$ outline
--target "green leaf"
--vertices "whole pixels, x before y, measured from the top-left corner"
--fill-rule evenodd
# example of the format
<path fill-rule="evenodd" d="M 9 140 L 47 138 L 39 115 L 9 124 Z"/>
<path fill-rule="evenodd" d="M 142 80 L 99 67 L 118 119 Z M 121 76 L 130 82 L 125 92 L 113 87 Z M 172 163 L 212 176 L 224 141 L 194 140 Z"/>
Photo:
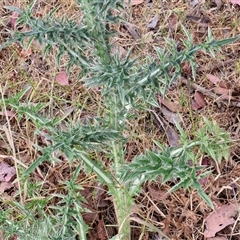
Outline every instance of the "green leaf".
<path fill-rule="evenodd" d="M 181 181 L 174 186 L 169 190 L 168 189 L 168 193 L 171 193 L 179 189 L 180 188 L 185 186 L 187 181 L 189 181 L 188 178 L 187 180 Z"/>
<path fill-rule="evenodd" d="M 200 190 L 198 190 L 198 193 L 205 202 L 214 210 L 214 207 L 213 203 L 209 197 L 204 191 Z"/>
<path fill-rule="evenodd" d="M 221 47 L 225 45 L 227 45 L 236 41 L 240 39 L 240 35 L 239 35 L 235 37 L 222 40 L 214 41 L 211 43 L 210 42 L 210 46 L 215 47 Z"/>
<path fill-rule="evenodd" d="M 158 141 L 154 139 L 153 138 L 153 142 L 156 144 L 157 148 L 158 146 L 160 150 L 166 149 L 165 148 L 165 146 Z"/>
<path fill-rule="evenodd" d="M 192 35 L 191 35 L 190 31 L 187 30 L 184 25 L 181 25 L 182 29 L 183 29 L 184 33 L 187 37 L 187 41 L 188 43 L 192 43 L 193 41 Z"/>
<path fill-rule="evenodd" d="M 114 184 L 109 174 L 100 167 L 95 165 L 97 164 L 95 163 L 88 157 L 83 153 L 83 154 L 79 152 L 81 157 L 81 158 L 87 166 L 91 169 L 92 169 L 93 172 L 97 174 L 99 178 L 103 180 L 106 185 L 112 185 Z"/>
<path fill-rule="evenodd" d="M 47 157 L 49 157 L 48 154 L 43 154 L 45 155 L 40 156 L 37 160 L 32 163 L 27 170 L 23 173 L 23 177 L 27 176 L 34 171 L 35 171 L 36 168 L 45 161 L 50 159 Z"/>
<path fill-rule="evenodd" d="M 208 170 L 210 171 L 206 171 L 202 173 L 199 175 L 198 174 L 198 179 L 201 179 L 206 177 L 214 171 L 212 170 Z"/>
<path fill-rule="evenodd" d="M 20 15 L 23 13 L 23 12 L 24 11 L 19 8 L 12 6 L 4 6 L 4 8 L 13 12 L 15 11 L 19 13 L 20 13 Z"/>

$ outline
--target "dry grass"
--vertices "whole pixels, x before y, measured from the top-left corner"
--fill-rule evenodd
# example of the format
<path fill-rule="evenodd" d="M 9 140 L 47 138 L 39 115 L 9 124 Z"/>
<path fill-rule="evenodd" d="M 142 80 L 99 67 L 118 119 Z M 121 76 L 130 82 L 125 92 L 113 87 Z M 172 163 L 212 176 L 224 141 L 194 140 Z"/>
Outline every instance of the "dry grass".
<path fill-rule="evenodd" d="M 150 54 L 154 57 L 153 46 L 164 46 L 164 37 L 171 37 L 177 42 L 185 37 L 179 28 L 182 23 L 193 34 L 195 43 L 203 42 L 207 32 L 207 26 L 211 27 L 214 37 L 218 39 L 232 37 L 239 34 L 240 7 L 232 5 L 226 0 L 221 8 L 217 10 L 214 1 L 201 1 L 194 9 L 182 0 L 174 1 L 166 1 L 162 0 L 147 4 L 143 4 L 129 8 L 128 20 L 138 32 L 140 39 L 135 39 L 124 26 L 117 27 L 121 35 L 112 39 L 115 44 L 127 50 L 133 47 L 134 57 L 138 57 L 142 61 Z M 0 52 L 0 82 L 2 89 L 3 99 L 13 95 L 27 85 L 32 85 L 32 91 L 26 95 L 24 101 L 39 102 L 46 103 L 45 114 L 49 116 L 64 116 L 76 122 L 85 117 L 92 117 L 101 112 L 100 98 L 95 90 L 86 89 L 77 78 L 78 69 L 72 69 L 70 76 L 70 87 L 60 87 L 54 80 L 57 73 L 66 68 L 66 62 L 62 61 L 60 66 L 56 65 L 54 53 L 43 60 L 41 53 L 41 47 L 35 44 L 30 55 L 24 56 L 21 47 L 16 44 Z M 195 192 L 179 190 L 173 194 L 165 195 L 171 186 L 156 181 L 145 185 L 142 192 L 136 199 L 136 209 L 134 209 L 134 216 L 148 220 L 155 226 L 161 229 L 174 240 L 203 239 L 204 225 L 204 219 L 211 210 Z M 34 133 L 36 129 L 32 122 L 24 118 L 20 120 L 1 114 L 0 119 L 0 160 L 16 166 L 21 172 L 38 157 L 39 153 L 33 146 L 34 144 L 43 145 L 41 138 Z M 196 83 L 208 89 L 212 87 L 206 77 L 208 73 L 218 76 L 229 83 L 232 88 L 240 90 L 239 71 L 240 41 L 233 44 L 223 47 L 222 51 L 217 53 L 215 60 L 202 52 L 198 53 L 196 58 L 198 66 Z M 221 175 L 216 181 L 216 170 L 209 176 L 205 191 L 216 204 L 240 201 L 240 183 L 239 178 L 240 164 L 240 144 L 236 142 L 228 162 L 223 161 L 220 165 Z M 223 103 L 219 106 L 210 98 L 206 98 L 207 106 L 195 112 L 190 109 L 183 115 L 185 130 L 191 134 L 198 128 L 203 115 L 218 122 L 222 128 L 228 131 L 233 139 L 239 140 L 240 130 L 239 107 L 231 107 Z M 110 200 L 101 208 L 95 202 L 93 192 L 103 188 L 102 196 L 106 197 L 106 191 L 103 186 L 98 186 L 94 176 L 90 177 L 81 174 L 78 178 L 81 185 L 86 187 L 82 194 L 89 200 L 85 207 L 89 208 L 93 213 L 92 219 L 89 215 L 85 215 L 85 221 L 92 226 L 93 230 L 89 232 L 89 239 L 96 239 L 96 231 L 98 231 L 100 219 L 104 219 L 105 229 L 110 237 L 116 233 L 116 228 L 110 227 L 116 223 L 113 207 Z M 153 119 L 144 111 L 141 116 L 136 116 L 129 124 L 131 131 L 128 135 L 131 140 L 125 145 L 127 162 L 131 160 L 134 156 L 152 147 L 152 139 L 157 139 L 161 142 L 167 142 L 163 130 L 154 125 Z M 41 190 L 38 197 L 46 197 L 54 193 L 65 193 L 60 182 L 71 179 L 75 163 L 70 167 L 67 161 L 63 161 L 55 166 L 45 163 L 41 165 L 32 177 L 31 181 L 41 181 Z M 58 5 L 57 17 L 81 18 L 74 1 L 50 1 L 38 0 L 35 9 L 37 14 L 43 16 Z M 2 7 L 9 5 L 20 7 L 26 6 L 29 1 L 11 0 L 1 0 L 0 5 L 0 43 L 4 42 L 9 35 L 5 32 L 9 27 L 10 13 Z M 170 99 L 179 101 L 186 106 L 193 95 L 180 81 L 177 88 L 172 88 L 168 94 Z M 154 234 L 147 231 L 140 224 L 133 223 L 132 239 L 154 239 Z M 239 221 L 234 228 L 228 227 L 221 231 L 222 235 L 234 240 L 240 239 L 240 226 Z M 15 200 L 25 203 L 30 200 L 31 192 L 18 180 L 22 192 L 21 197 Z M 147 26 L 149 22 L 157 13 L 160 20 L 156 28 L 149 30 Z M 186 16 L 193 16 L 210 19 L 210 23 L 202 23 Z M 11 197 L 11 192 L 5 192 L 1 197 L 6 200 Z M 224 61 L 236 59 L 235 63 L 224 65 Z M 183 76 L 191 79 L 187 71 Z M 9 122 L 10 129 L 3 128 Z"/>

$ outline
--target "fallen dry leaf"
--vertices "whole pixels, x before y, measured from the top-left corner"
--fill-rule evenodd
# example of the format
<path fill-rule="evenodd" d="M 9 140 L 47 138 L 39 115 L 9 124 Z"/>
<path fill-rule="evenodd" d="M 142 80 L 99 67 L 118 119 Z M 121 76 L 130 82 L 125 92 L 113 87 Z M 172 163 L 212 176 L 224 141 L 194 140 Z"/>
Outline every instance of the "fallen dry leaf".
<path fill-rule="evenodd" d="M 12 179 L 14 175 L 15 177 L 16 172 L 15 168 L 11 166 L 4 162 L 1 162 L 0 165 L 0 194 L 4 193 L 4 191 L 13 187 L 13 186 L 12 182 L 10 182 Z"/>
<path fill-rule="evenodd" d="M 16 172 L 15 168 L 11 166 L 4 162 L 1 162 L 0 165 L 0 181 L 3 182 L 9 182 L 16 173 Z"/>
<path fill-rule="evenodd" d="M 150 22 L 147 26 L 148 28 L 152 28 L 152 29 L 156 27 L 159 21 L 159 17 L 160 16 L 156 15 L 150 20 Z"/>
<path fill-rule="evenodd" d="M 190 6 L 194 8 L 198 3 L 198 0 L 194 0 L 190 2 Z"/>
<path fill-rule="evenodd" d="M 105 229 L 105 224 L 102 218 L 101 221 L 100 219 L 96 227 L 97 233 L 98 238 L 96 239 L 103 240 L 107 239 L 107 237 Z"/>
<path fill-rule="evenodd" d="M 191 105 L 191 106 L 193 110 L 197 110 L 207 105 L 206 104 L 206 103 L 204 99 L 204 95 L 201 93 L 197 91 L 195 91 L 194 96 L 194 101 Z"/>
<path fill-rule="evenodd" d="M 223 5 L 223 4 L 222 0 L 215 0 L 215 4 L 217 5 L 217 10 L 219 10 Z"/>
<path fill-rule="evenodd" d="M 153 114 L 155 118 L 155 122 L 157 126 L 163 129 L 165 134 L 166 134 L 169 144 L 171 147 L 175 147 L 179 146 L 179 138 L 178 134 L 175 130 L 164 118 L 159 115 L 154 111 L 152 111 L 152 115 Z"/>
<path fill-rule="evenodd" d="M 66 71 L 61 71 L 56 77 L 56 82 L 62 86 L 66 86 L 70 84 L 69 83 L 68 77 Z"/>
<path fill-rule="evenodd" d="M 224 88 L 220 87 L 216 87 L 212 90 L 217 94 L 222 95 L 231 95 L 231 90 Z"/>
<path fill-rule="evenodd" d="M 16 23 L 19 17 L 19 13 L 15 11 L 14 11 L 11 16 L 10 21 L 10 25 L 12 29 L 15 29 L 16 25 Z"/>
<path fill-rule="evenodd" d="M 150 197 L 153 199 L 151 200 L 162 201 L 166 198 L 167 195 L 166 192 L 159 190 L 157 190 L 150 185 L 148 186 L 148 190 Z"/>
<path fill-rule="evenodd" d="M 206 76 L 208 80 L 212 82 L 213 84 L 217 85 L 220 81 L 220 79 L 216 76 L 211 74 L 207 74 Z"/>
<path fill-rule="evenodd" d="M 162 114 L 163 114 L 165 119 L 169 122 L 173 124 L 179 123 L 183 122 L 182 116 L 178 113 L 175 113 L 169 110 L 165 107 L 163 106 L 161 108 Z"/>
<path fill-rule="evenodd" d="M 201 165 L 204 166 L 208 166 L 209 164 L 209 158 L 205 157 L 202 159 Z"/>
<path fill-rule="evenodd" d="M 204 99 L 204 95 L 201 93 L 197 91 L 195 91 L 194 98 L 197 104 L 203 107 L 207 104 L 206 103 Z"/>
<path fill-rule="evenodd" d="M 13 185 L 11 182 L 10 182 L 0 182 L 0 195 L 4 193 L 4 191 L 9 189 L 14 186 Z"/>
<path fill-rule="evenodd" d="M 198 105 L 195 100 L 192 100 L 191 103 L 191 109 L 193 110 L 197 110 L 201 108 L 202 107 Z"/>
<path fill-rule="evenodd" d="M 98 221 L 98 213 L 96 211 L 93 211 L 89 212 L 83 212 L 82 215 L 85 223 L 89 225 L 92 225 L 97 219 Z"/>
<path fill-rule="evenodd" d="M 177 30 L 178 16 L 176 13 L 173 13 L 169 16 L 168 21 L 168 25 L 169 29 L 173 31 L 173 32 Z"/>
<path fill-rule="evenodd" d="M 240 5 L 240 0 L 229 0 L 232 4 L 236 4 Z"/>
<path fill-rule="evenodd" d="M 2 116 L 6 116 L 7 114 L 8 117 L 12 117 L 16 114 L 14 113 L 16 112 L 10 111 L 6 110 L 8 111 L 0 111 L 0 115 Z"/>
<path fill-rule="evenodd" d="M 228 205 L 223 205 L 218 208 L 213 212 L 206 218 L 206 229 L 204 233 L 205 238 L 208 238 L 215 237 L 215 234 L 223 229 L 227 226 L 235 223 L 235 219 L 233 218 L 237 213 L 237 208 L 235 204 L 230 204 Z"/>
<path fill-rule="evenodd" d="M 211 74 L 207 74 L 206 76 L 208 80 L 212 82 L 213 84 L 223 88 L 229 89 L 230 85 L 229 87 L 229 84 L 224 81 L 219 79 L 218 77 Z"/>
<path fill-rule="evenodd" d="M 127 30 L 134 38 L 135 39 L 137 40 L 140 39 L 140 35 L 138 33 L 135 29 L 135 27 L 131 24 L 124 24 L 124 26 Z"/>
<path fill-rule="evenodd" d="M 180 105 L 176 102 L 171 102 L 165 99 L 166 98 L 159 97 L 158 100 L 160 104 L 162 104 L 170 110 L 170 111 L 175 112 L 181 111 L 181 109 Z"/>
<path fill-rule="evenodd" d="M 145 1 L 143 0 L 124 0 L 125 5 L 126 4 L 129 4 L 133 6 L 141 4 Z"/>

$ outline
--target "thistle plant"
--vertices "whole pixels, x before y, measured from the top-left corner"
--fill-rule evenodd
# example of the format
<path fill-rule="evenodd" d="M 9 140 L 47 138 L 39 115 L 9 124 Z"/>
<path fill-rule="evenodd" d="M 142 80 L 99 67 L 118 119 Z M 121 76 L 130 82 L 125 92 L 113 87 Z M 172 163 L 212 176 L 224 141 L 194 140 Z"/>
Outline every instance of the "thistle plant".
<path fill-rule="evenodd" d="M 32 183 L 26 180 L 29 195 L 32 200 L 25 203 L 24 206 L 16 201 L 10 202 L 11 207 L 6 207 L 9 203 L 9 199 L 1 199 L 1 210 L 0 219 L 1 225 L 0 230 L 5 232 L 5 239 L 11 238 L 14 234 L 18 236 L 18 239 L 23 240 L 30 239 L 28 240 L 39 239 L 43 240 L 52 239 L 76 239 L 76 231 L 81 239 L 86 240 L 86 233 L 89 228 L 83 220 L 81 212 L 87 211 L 80 205 L 85 201 L 78 191 L 83 189 L 76 183 L 76 179 L 82 167 L 80 163 L 75 171 L 71 180 L 62 182 L 62 185 L 67 187 L 68 191 L 66 194 L 54 194 L 48 197 L 43 197 L 39 190 L 43 184 L 42 182 Z M 58 206 L 49 206 L 49 201 L 54 198 L 59 198 Z M 51 215 L 45 213 L 47 207 L 52 214 Z M 17 216 L 17 220 L 12 220 L 13 216 Z M 39 194 L 35 193 L 39 192 Z"/>
<path fill-rule="evenodd" d="M 178 51 L 176 43 L 172 40 L 167 38 L 165 48 L 155 47 L 158 60 L 154 59 L 149 56 L 145 64 L 139 66 L 136 60 L 131 60 L 131 50 L 123 60 L 111 51 L 112 47 L 110 39 L 113 34 L 118 34 L 111 31 L 110 25 L 119 24 L 124 20 L 113 15 L 113 11 L 120 8 L 124 11 L 123 1 L 117 0 L 106 1 L 84 0 L 78 0 L 83 16 L 80 22 L 63 18 L 59 20 L 54 18 L 54 11 L 48 14 L 44 19 L 34 18 L 32 13 L 35 2 L 33 2 L 26 11 L 12 7 L 6 7 L 10 10 L 20 12 L 20 17 L 17 22 L 18 25 L 28 25 L 28 30 L 21 32 L 13 32 L 11 37 L 7 42 L 0 46 L 0 49 L 6 47 L 14 42 L 18 42 L 29 47 L 35 39 L 44 46 L 43 54 L 47 55 L 53 48 L 59 50 L 55 60 L 59 63 L 62 57 L 68 56 L 68 71 L 74 64 L 82 70 L 80 76 L 86 87 L 98 87 L 103 101 L 105 111 L 102 116 L 98 116 L 93 120 L 84 125 L 66 122 L 62 119 L 54 119 L 41 116 L 38 112 L 44 105 L 31 107 L 31 103 L 23 105 L 21 101 L 22 96 L 31 89 L 25 89 L 15 97 L 4 100 L 4 104 L 17 111 L 20 117 L 24 116 L 32 120 L 46 140 L 48 146 L 42 147 L 36 146 L 43 154 L 21 175 L 26 178 L 31 173 L 44 161 L 58 161 L 54 156 L 54 152 L 59 151 L 64 153 L 70 162 L 77 161 L 85 165 L 86 171 L 97 175 L 100 182 L 108 186 L 109 193 L 113 198 L 118 224 L 118 235 L 113 239 L 130 239 L 130 215 L 135 195 L 140 191 L 142 182 L 155 179 L 160 175 L 164 183 L 174 178 L 178 183 L 169 191 L 173 191 L 181 187 L 196 189 L 203 199 L 213 208 L 211 201 L 202 189 L 198 180 L 208 174 L 199 175 L 198 170 L 202 169 L 197 163 L 197 158 L 206 153 L 220 162 L 223 157 L 227 158 L 230 139 L 216 127 L 216 128 L 206 119 L 206 126 L 197 132 L 194 141 L 188 140 L 184 131 L 179 127 L 179 131 L 182 138 L 181 146 L 167 148 L 158 143 L 156 150 L 147 150 L 145 154 L 135 157 L 131 163 L 127 164 L 124 158 L 124 144 L 127 140 L 123 134 L 133 110 L 137 111 L 146 106 L 150 107 L 156 93 L 164 95 L 171 84 L 175 82 L 181 75 L 181 63 L 188 61 L 191 66 L 194 79 L 196 75 L 196 65 L 194 57 L 197 51 L 203 50 L 213 55 L 215 50 L 219 50 L 221 46 L 235 41 L 238 37 L 218 41 L 214 39 L 209 28 L 206 42 L 194 46 L 191 35 L 183 25 L 182 29 L 186 36 L 186 40 L 183 40 L 184 50 Z M 86 239 L 87 228 L 82 221 L 80 206 L 75 206 L 74 217 L 76 225 L 71 229 L 83 239 Z M 91 158 L 92 150 L 106 152 L 112 162 L 111 168 L 106 168 L 105 163 Z M 76 204 L 71 200 L 79 197 L 76 193 L 76 186 L 72 188 L 75 177 L 72 182 L 68 182 L 70 198 L 60 196 L 67 206 Z M 66 221 L 69 216 L 69 211 L 59 216 Z M 202 151 L 194 156 L 193 152 L 197 145 Z M 62 127 L 63 123 L 67 126 L 65 131 Z M 188 161 L 192 159 L 192 166 Z M 67 233 L 67 229 L 63 234 Z"/>
<path fill-rule="evenodd" d="M 174 180 L 178 182 L 168 191 L 170 193 L 182 187 L 186 189 L 192 188 L 197 190 L 198 194 L 206 201 L 211 208 L 214 208 L 212 201 L 204 192 L 198 180 L 205 177 L 212 172 L 210 171 L 205 171 L 200 174 L 200 171 L 204 168 L 198 160 L 201 159 L 206 155 L 212 157 L 218 165 L 223 159 L 228 160 L 230 152 L 229 151 L 229 144 L 232 142 L 228 134 L 217 125 L 205 118 L 204 119 L 204 124 L 202 128 L 195 132 L 195 135 L 193 139 L 189 139 L 187 133 L 177 124 L 180 135 L 180 141 L 181 143 L 179 147 L 165 147 L 155 140 L 156 147 L 159 149 L 153 151 L 147 150 L 146 153 L 135 157 L 130 164 L 123 166 L 120 171 L 120 176 L 123 182 L 132 182 L 137 180 L 138 178 L 140 183 L 149 180 L 155 180 L 158 176 L 162 176 L 162 182 L 164 183 L 170 180 Z"/>

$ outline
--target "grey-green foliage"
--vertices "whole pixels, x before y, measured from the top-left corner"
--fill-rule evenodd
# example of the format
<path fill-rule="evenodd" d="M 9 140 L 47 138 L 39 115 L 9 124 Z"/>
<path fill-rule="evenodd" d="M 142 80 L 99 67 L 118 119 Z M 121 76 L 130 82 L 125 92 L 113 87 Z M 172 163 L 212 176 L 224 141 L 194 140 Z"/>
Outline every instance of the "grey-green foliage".
<path fill-rule="evenodd" d="M 80 192 L 83 188 L 76 182 L 80 171 L 82 168 L 81 164 L 79 164 L 74 173 L 74 176 L 70 180 L 62 182 L 62 183 L 67 190 L 67 194 L 53 194 L 53 196 L 60 199 L 57 206 L 49 207 L 56 210 L 55 218 L 55 222 L 60 225 L 58 222 L 61 222 L 61 226 L 58 231 L 59 236 L 68 236 L 72 239 L 73 235 L 77 236 L 78 235 L 80 239 L 86 240 L 86 234 L 89 228 L 84 221 L 81 213 L 87 211 L 87 210 L 82 207 L 82 203 L 87 201 L 82 197 Z"/>
<path fill-rule="evenodd" d="M 111 13 L 110 8 L 116 8 L 120 6 L 119 1 L 87 1 L 83 0 L 78 2 L 80 7 L 84 14 L 83 18 L 79 20 L 76 19 L 72 20 L 65 17 L 59 20 L 54 17 L 54 13 L 58 10 L 56 9 L 46 15 L 44 19 L 38 18 L 34 18 L 32 14 L 36 1 L 33 1 L 27 10 L 25 11 L 15 7 L 5 7 L 10 10 L 19 12 L 20 17 L 17 21 L 17 26 L 22 24 L 31 28 L 22 32 L 14 31 L 12 37 L 4 44 L 0 47 L 2 48 L 14 42 L 19 42 L 23 45 L 25 40 L 28 40 L 26 45 L 28 48 L 35 39 L 41 44 L 44 45 L 44 53 L 45 55 L 51 51 L 54 47 L 58 49 L 58 54 L 56 57 L 58 63 L 60 62 L 60 58 L 67 54 L 69 57 L 69 61 L 68 66 L 77 65 L 84 70 L 94 67 L 99 61 L 104 61 L 109 63 L 109 36 L 112 34 L 108 28 L 108 24 L 116 21 L 116 18 Z"/>
<path fill-rule="evenodd" d="M 70 180 L 59 183 L 62 185 L 61 189 L 65 194 L 54 194 L 47 197 L 41 196 L 41 188 L 39 188 L 38 184 L 27 183 L 28 191 L 30 201 L 27 202 L 23 205 L 16 201 L 11 202 L 2 200 L 2 207 L 6 207 L 7 204 L 11 203 L 11 207 L 9 207 L 5 210 L 1 209 L 0 220 L 0 230 L 4 232 L 5 236 L 5 239 L 9 239 L 14 234 L 18 235 L 18 239 L 25 240 L 37 239 L 41 240 L 54 239 L 67 239 L 76 239 L 77 234 L 82 240 L 86 240 L 86 232 L 88 231 L 88 227 L 83 220 L 81 213 L 87 211 L 82 207 L 82 203 L 87 201 L 81 196 L 80 191 L 83 189 L 79 183 L 77 183 L 77 178 L 82 167 L 81 164 L 75 169 L 73 177 Z M 58 204 L 55 206 L 51 206 L 51 201 L 54 197 Z"/>
<path fill-rule="evenodd" d="M 11 222 L 11 216 L 6 215 L 5 219 L 0 219 L 1 225 L 1 229 L 5 234 L 3 239 L 12 239 L 12 237 L 17 235 L 19 240 L 32 240 L 36 239 L 47 240 L 51 239 L 52 240 L 68 240 L 72 239 L 72 240 L 76 239 L 76 234 L 72 228 L 77 224 L 73 221 L 71 221 L 68 219 L 70 225 L 63 225 L 66 223 L 61 219 L 55 219 L 54 220 L 52 216 L 42 215 L 40 220 L 32 215 L 31 221 L 27 222 L 29 221 L 25 217 L 21 220 L 14 219 L 16 220 Z M 65 231 L 63 235 L 63 227 Z M 78 216 L 82 216 L 79 214 L 78 212 Z M 61 208 L 64 209 L 64 206 Z"/>
<path fill-rule="evenodd" d="M 200 149 L 217 162 L 215 163 L 220 163 L 224 157 L 227 161 L 229 157 L 229 151 L 230 145 L 232 141 L 229 136 L 229 134 L 221 129 L 218 124 L 214 123 L 214 122 L 204 118 L 205 125 L 195 133 L 195 137 L 200 146 Z"/>
<path fill-rule="evenodd" d="M 122 19 L 113 15 L 112 11 L 122 6 L 120 0 L 108 1 L 96 1 L 82 0 L 78 2 L 83 13 L 81 20 L 70 20 L 65 18 L 58 20 L 54 18 L 54 11 L 46 16 L 45 19 L 33 18 L 32 13 L 34 3 L 25 11 L 11 7 L 7 7 L 11 10 L 18 11 L 21 15 L 17 22 L 19 24 L 28 25 L 31 29 L 24 32 L 14 32 L 12 37 L 3 47 L 14 42 L 18 42 L 23 43 L 28 38 L 28 47 L 34 39 L 45 45 L 44 52 L 45 54 L 54 47 L 58 49 L 57 61 L 66 54 L 70 57 L 68 66 L 76 65 L 82 68 L 82 73 L 85 77 L 85 84 L 89 86 L 96 86 L 101 87 L 103 93 L 109 96 L 118 95 L 120 100 L 119 111 L 124 111 L 125 108 L 131 106 L 137 107 L 136 102 L 136 98 L 141 98 L 142 95 L 145 100 L 152 98 L 155 92 L 164 94 L 168 88 L 181 74 L 181 64 L 186 61 L 190 62 L 193 72 L 194 77 L 196 65 L 194 58 L 195 53 L 201 49 L 208 51 L 212 54 L 223 45 L 232 42 L 238 38 L 234 38 L 221 41 L 215 41 L 209 29 L 207 41 L 205 43 L 195 46 L 189 32 L 183 27 L 187 39 L 183 42 L 185 49 L 179 52 L 177 48 L 177 44 L 173 40 L 166 38 L 166 43 L 165 48 L 156 47 L 158 60 L 150 58 L 145 65 L 140 66 L 136 65 L 134 60 L 130 60 L 130 51 L 126 58 L 122 60 L 119 56 L 111 53 L 111 45 L 109 40 L 113 33 L 109 28 L 110 24 L 119 24 Z"/>
<path fill-rule="evenodd" d="M 162 182 L 164 183 L 170 180 L 176 181 L 175 186 L 168 191 L 172 192 L 182 187 L 187 190 L 190 187 L 197 190 L 201 197 L 213 208 L 213 204 L 207 195 L 203 192 L 202 187 L 198 180 L 205 177 L 212 172 L 210 171 L 201 172 L 204 166 L 199 166 L 199 159 L 206 155 L 212 157 L 215 161 L 220 162 L 224 159 L 228 160 L 230 153 L 230 146 L 231 140 L 228 133 L 221 129 L 218 124 L 212 122 L 205 118 L 204 119 L 204 124 L 199 130 L 195 132 L 193 139 L 190 139 L 187 133 L 178 124 L 178 128 L 180 133 L 180 147 L 164 147 L 156 142 L 157 146 L 160 147 L 160 150 L 151 151 L 147 149 L 146 153 L 135 157 L 131 163 L 124 166 L 120 169 L 120 177 L 123 182 L 134 182 L 137 178 L 143 182 L 150 180 L 155 180 L 158 176 L 162 176 Z"/>
<path fill-rule="evenodd" d="M 190 187 L 197 190 L 201 197 L 213 208 L 213 204 L 207 195 L 203 191 L 201 186 L 198 180 L 206 176 L 211 172 L 206 172 L 203 174 L 199 174 L 199 171 L 204 168 L 190 161 L 189 155 L 185 149 L 181 147 L 177 148 L 172 147 L 168 147 L 160 151 L 153 151 L 147 150 L 146 153 L 136 157 L 133 160 L 130 164 L 122 167 L 120 173 L 121 171 L 121 177 L 123 182 L 130 182 L 136 181 L 137 178 L 141 178 L 143 183 L 150 180 L 156 180 L 157 177 L 161 176 L 162 178 L 161 182 L 164 183 L 170 180 L 176 184 L 168 192 L 172 192 L 182 187 L 185 189 L 189 189 Z"/>
<path fill-rule="evenodd" d="M 50 119 L 38 113 L 44 105 L 28 107 L 20 102 L 27 89 L 16 96 L 0 103 L 16 110 L 20 117 L 25 116 L 35 123 L 40 133 L 44 128 L 47 146 L 42 148 L 36 146 L 43 154 L 26 170 L 25 175 L 30 174 L 44 161 L 57 161 L 55 152 L 64 152 L 71 161 L 76 159 L 85 164 L 89 170 L 95 173 L 103 183 L 109 187 L 109 191 L 115 198 L 119 218 L 120 230 L 128 229 L 122 239 L 127 239 L 130 232 L 130 224 L 129 217 L 131 209 L 132 198 L 142 181 L 154 179 L 160 174 L 163 178 L 163 182 L 175 177 L 177 185 L 172 189 L 194 187 L 205 200 L 212 206 L 210 201 L 197 181 L 202 176 L 196 171 L 200 170 L 196 163 L 193 152 L 195 146 L 199 146 L 201 151 L 219 160 L 221 156 L 227 157 L 227 152 L 220 154 L 215 152 L 228 149 L 228 141 L 220 145 L 222 137 L 226 140 L 225 135 L 218 134 L 218 139 L 214 133 L 211 138 L 206 138 L 204 134 L 208 134 L 218 129 L 207 123 L 208 127 L 204 130 L 197 132 L 194 143 L 185 138 L 182 146 L 175 148 L 164 148 L 159 151 L 148 151 L 144 154 L 136 157 L 131 164 L 121 167 L 125 161 L 122 144 L 127 140 L 122 137 L 123 130 L 127 128 L 126 123 L 131 115 L 131 108 L 137 110 L 142 106 L 154 100 L 155 92 L 164 95 L 171 84 L 178 79 L 181 73 L 181 64 L 186 61 L 190 61 L 194 78 L 196 74 L 196 63 L 194 57 L 197 51 L 204 50 L 214 56 L 214 50 L 219 50 L 221 46 L 235 41 L 238 37 L 219 41 L 214 39 L 209 28 L 207 41 L 198 45 L 194 45 L 191 35 L 183 25 L 182 29 L 187 39 L 182 41 L 185 49 L 178 51 L 178 46 L 173 40 L 166 38 L 165 48 L 155 47 L 157 59 L 148 56 L 146 62 L 139 66 L 136 60 L 132 60 L 130 50 L 126 58 L 122 59 L 117 54 L 113 54 L 110 39 L 114 33 L 110 29 L 111 24 L 119 24 L 125 20 L 114 15 L 114 10 L 123 8 L 123 1 L 117 0 L 77 0 L 83 16 L 79 19 L 71 19 L 63 18 L 59 20 L 54 17 L 55 10 L 42 19 L 33 17 L 35 0 L 26 11 L 13 7 L 7 9 L 21 13 L 16 25 L 27 26 L 23 32 L 14 31 L 8 41 L 0 46 L 0 50 L 14 42 L 20 42 L 23 46 L 27 39 L 27 48 L 35 40 L 39 41 L 44 47 L 43 53 L 47 55 L 53 49 L 58 51 L 56 59 L 59 64 L 61 57 L 69 56 L 68 69 L 75 64 L 81 69 L 81 76 L 86 86 L 92 87 L 97 86 L 100 90 L 105 110 L 103 118 L 97 117 L 96 120 L 85 125 L 81 124 L 69 124 L 61 119 Z M 106 171 L 104 163 L 94 161 L 89 157 L 92 150 L 106 151 L 113 162 L 110 171 Z M 81 224 L 75 230 L 85 239 L 87 229 L 81 219 L 76 216 L 74 223 Z M 81 207 L 81 204 L 72 212 L 60 212 L 57 219 L 65 221 Z M 74 202 L 63 195 L 59 196 L 62 203 L 76 207 Z M 69 192 L 72 199 L 78 198 L 75 193 Z M 192 165 L 189 164 L 188 160 L 192 160 Z M 179 128 L 181 135 L 184 131 Z M 113 174 L 117 173 L 117 180 Z M 134 187 L 130 183 L 139 185 Z M 198 151 L 196 156 L 200 156 Z M 65 130 L 64 126 L 68 126 Z M 127 222 L 127 226 L 123 225 Z"/>
<path fill-rule="evenodd" d="M 149 58 L 146 65 L 138 66 L 135 61 L 130 59 L 131 51 L 125 59 L 120 59 L 119 56 L 111 53 L 111 45 L 109 40 L 113 33 L 109 29 L 110 24 L 116 24 L 120 23 L 121 19 L 113 15 L 113 9 L 122 8 L 121 1 L 99 1 L 79 0 L 78 2 L 83 13 L 83 17 L 79 20 L 70 20 L 65 18 L 58 20 L 54 17 L 54 11 L 50 13 L 43 19 L 33 17 L 32 13 L 34 6 L 35 0 L 26 11 L 12 7 L 7 8 L 11 10 L 18 11 L 21 15 L 17 22 L 18 25 L 27 25 L 29 30 L 22 32 L 13 32 L 12 37 L 3 47 L 14 42 L 19 42 L 23 44 L 27 38 L 29 47 L 34 39 L 44 45 L 44 55 L 54 48 L 58 49 L 57 61 L 66 54 L 69 56 L 69 67 L 75 64 L 82 68 L 85 84 L 89 86 L 97 86 L 101 88 L 101 92 L 108 110 L 108 117 L 109 121 L 102 125 L 103 119 L 99 123 L 95 120 L 96 125 L 98 129 L 94 128 L 91 123 L 87 126 L 81 126 L 69 127 L 67 131 L 63 131 L 57 125 L 61 120 L 56 118 L 55 120 L 40 116 L 36 113 L 41 109 L 42 105 L 37 108 L 30 108 L 19 104 L 20 95 L 10 102 L 6 101 L 11 107 L 17 109 L 21 117 L 24 114 L 34 121 L 40 128 L 46 128 L 50 132 L 49 141 L 53 144 L 42 150 L 43 154 L 30 168 L 32 170 L 45 159 L 53 157 L 51 153 L 57 150 L 65 152 L 69 158 L 73 159 L 74 157 L 78 156 L 82 149 L 87 150 L 88 147 L 96 148 L 99 142 L 103 143 L 112 141 L 121 140 L 119 133 L 125 126 L 125 122 L 129 116 L 130 111 L 132 107 L 137 108 L 140 102 L 149 102 L 156 92 L 164 94 L 168 88 L 181 74 L 181 64 L 186 61 L 189 61 L 192 67 L 193 76 L 195 76 L 195 70 L 196 66 L 194 58 L 195 53 L 201 49 L 209 52 L 214 56 L 214 50 L 218 49 L 223 45 L 232 42 L 238 38 L 227 39 L 220 41 L 216 41 L 209 30 L 206 42 L 195 46 L 190 33 L 183 27 L 182 27 L 187 39 L 182 41 L 185 49 L 179 52 L 176 44 L 173 40 L 166 38 L 166 43 L 165 48 L 154 47 L 159 60 Z M 208 142 L 201 138 L 202 146 L 207 152 L 208 146 Z M 212 157 L 213 153 L 209 152 Z"/>

